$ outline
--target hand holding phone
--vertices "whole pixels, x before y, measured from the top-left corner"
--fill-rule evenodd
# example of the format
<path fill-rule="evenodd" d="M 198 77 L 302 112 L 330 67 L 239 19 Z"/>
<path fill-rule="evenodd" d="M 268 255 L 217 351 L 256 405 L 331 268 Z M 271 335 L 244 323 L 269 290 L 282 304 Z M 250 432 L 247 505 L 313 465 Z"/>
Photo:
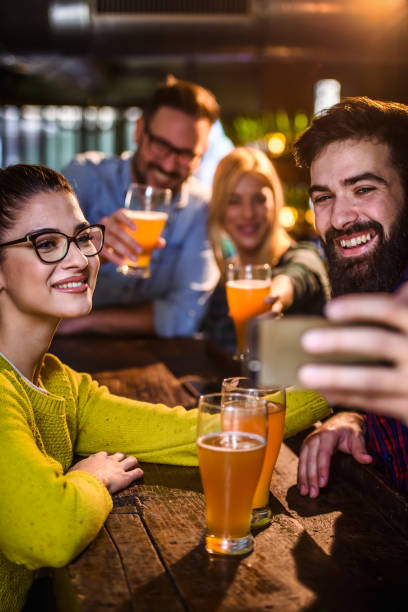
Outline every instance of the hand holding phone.
<path fill-rule="evenodd" d="M 392 361 L 384 360 L 359 349 L 358 343 L 352 343 L 346 351 L 340 347 L 327 352 L 309 353 L 303 348 L 301 340 L 306 331 L 313 329 L 348 328 L 357 326 L 361 328 L 374 327 L 378 328 L 379 324 L 371 321 L 365 322 L 335 322 L 318 316 L 289 316 L 282 319 L 258 319 L 253 321 L 250 334 L 250 357 L 248 363 L 248 368 L 255 382 L 264 386 L 276 384 L 301 386 L 298 377 L 298 371 L 300 367 L 308 363 L 335 364 L 366 366 L 378 365 L 385 366 L 391 365 Z"/>

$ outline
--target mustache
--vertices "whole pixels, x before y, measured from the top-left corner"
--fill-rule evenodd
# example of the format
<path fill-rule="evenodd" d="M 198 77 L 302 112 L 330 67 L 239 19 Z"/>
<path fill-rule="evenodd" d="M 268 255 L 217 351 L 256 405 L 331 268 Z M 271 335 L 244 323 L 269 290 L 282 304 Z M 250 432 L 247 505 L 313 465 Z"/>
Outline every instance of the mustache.
<path fill-rule="evenodd" d="M 384 231 L 382 225 L 375 221 L 370 221 L 368 222 L 359 222 L 343 230 L 339 230 L 335 228 L 331 228 L 326 232 L 325 237 L 325 243 L 329 244 L 338 238 L 352 235 L 356 233 L 367 232 L 370 230 L 374 230 L 381 238 L 384 234 Z"/>
<path fill-rule="evenodd" d="M 183 179 L 182 178 L 177 172 L 168 172 L 165 170 L 159 165 L 153 162 L 150 162 L 147 167 L 150 170 L 157 170 L 166 176 L 170 179 L 179 180 Z"/>

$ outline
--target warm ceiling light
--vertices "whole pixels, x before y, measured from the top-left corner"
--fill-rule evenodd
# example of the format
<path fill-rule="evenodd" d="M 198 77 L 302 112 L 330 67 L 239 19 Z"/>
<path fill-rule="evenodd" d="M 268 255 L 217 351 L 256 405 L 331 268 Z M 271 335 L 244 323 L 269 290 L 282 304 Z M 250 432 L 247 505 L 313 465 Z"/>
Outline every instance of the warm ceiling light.
<path fill-rule="evenodd" d="M 294 226 L 296 222 L 298 217 L 298 213 L 297 209 L 291 206 L 284 206 L 279 213 L 279 219 L 280 223 L 283 227 L 288 229 Z"/>
<path fill-rule="evenodd" d="M 275 132 L 277 133 L 268 134 L 266 137 L 268 150 L 271 155 L 276 156 L 282 155 L 286 147 L 286 141 L 287 143 L 286 137 L 283 133 L 279 132 Z"/>
<path fill-rule="evenodd" d="M 308 224 L 313 225 L 314 225 L 315 221 L 315 215 L 313 210 L 311 209 L 309 209 L 305 211 L 304 216 L 305 219 Z"/>

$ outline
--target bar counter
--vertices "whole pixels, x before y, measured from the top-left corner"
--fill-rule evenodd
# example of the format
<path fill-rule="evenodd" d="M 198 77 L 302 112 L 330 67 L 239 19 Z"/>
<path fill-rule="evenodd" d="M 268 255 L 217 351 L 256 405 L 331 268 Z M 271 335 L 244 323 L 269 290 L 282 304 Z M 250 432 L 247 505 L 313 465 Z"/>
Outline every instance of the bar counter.
<path fill-rule="evenodd" d="M 406 609 L 406 570 L 408 555 L 408 500 L 397 493 L 370 467 L 358 465 L 348 455 L 335 456 L 329 485 L 316 500 L 300 497 L 296 485 L 297 458 L 304 432 L 283 443 L 272 480 L 270 501 L 273 517 L 269 527 L 255 534 L 255 551 L 243 558 L 210 557 L 204 549 L 205 507 L 198 469 L 143 463 L 144 480 L 113 496 L 114 508 L 98 536 L 84 552 L 67 567 L 56 571 L 55 584 L 59 611 L 97 612 L 101 610 L 130 611 L 252 611 L 265 610 L 323 612 L 397 611 Z M 219 349 L 204 340 L 188 339 L 168 340 L 82 336 L 69 338 L 56 337 L 50 350 L 76 369 L 89 371 L 116 393 L 169 404 L 181 403 L 189 408 L 197 403 L 197 389 L 215 388 L 224 377 L 238 374 L 237 365 Z"/>

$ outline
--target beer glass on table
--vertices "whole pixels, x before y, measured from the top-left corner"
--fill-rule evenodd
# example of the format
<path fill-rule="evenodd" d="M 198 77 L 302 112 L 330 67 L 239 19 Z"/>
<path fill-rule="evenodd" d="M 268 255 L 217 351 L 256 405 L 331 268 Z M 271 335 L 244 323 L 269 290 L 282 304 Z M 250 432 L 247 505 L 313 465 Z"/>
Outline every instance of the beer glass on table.
<path fill-rule="evenodd" d="M 248 353 L 247 330 L 247 326 L 250 319 L 258 315 L 266 312 L 270 309 L 270 305 L 265 304 L 265 298 L 267 298 L 270 292 L 271 278 L 271 267 L 267 264 L 246 265 L 228 264 L 227 270 L 226 295 L 230 314 L 233 320 L 236 333 L 237 349 L 233 359 L 240 360 L 245 360 Z"/>
<path fill-rule="evenodd" d="M 251 379 L 244 377 L 225 378 L 222 383 L 222 394 L 239 393 L 248 394 L 267 400 L 268 428 L 266 450 L 262 468 L 253 499 L 252 506 L 251 527 L 256 528 L 264 527 L 270 523 L 271 515 L 269 504 L 269 494 L 272 475 L 278 456 L 283 437 L 285 423 L 286 401 L 285 388 L 279 385 L 270 387 L 254 388 Z M 246 430 L 251 431 L 251 422 L 247 421 Z"/>
<path fill-rule="evenodd" d="M 128 258 L 124 264 L 118 267 L 118 271 L 126 275 L 147 278 L 150 276 L 149 267 L 152 253 L 155 248 L 159 237 L 167 221 L 171 197 L 171 190 L 142 184 L 132 183 L 127 191 L 125 199 L 125 208 L 128 216 L 136 227 L 135 231 L 124 225 L 125 231 L 131 235 L 141 246 L 143 250 L 138 256 L 136 262 Z"/>
<path fill-rule="evenodd" d="M 207 530 L 206 537 L 206 549 L 209 553 L 225 555 L 238 555 L 250 552 L 254 546 L 254 539 L 250 531 L 251 511 L 253 497 L 264 459 L 267 430 L 267 408 L 265 399 L 242 393 L 218 393 L 200 396 L 197 429 L 197 449 L 200 472 L 206 503 Z M 245 425 L 245 420 L 250 420 L 253 424 L 252 431 L 240 430 L 240 424 Z"/>

